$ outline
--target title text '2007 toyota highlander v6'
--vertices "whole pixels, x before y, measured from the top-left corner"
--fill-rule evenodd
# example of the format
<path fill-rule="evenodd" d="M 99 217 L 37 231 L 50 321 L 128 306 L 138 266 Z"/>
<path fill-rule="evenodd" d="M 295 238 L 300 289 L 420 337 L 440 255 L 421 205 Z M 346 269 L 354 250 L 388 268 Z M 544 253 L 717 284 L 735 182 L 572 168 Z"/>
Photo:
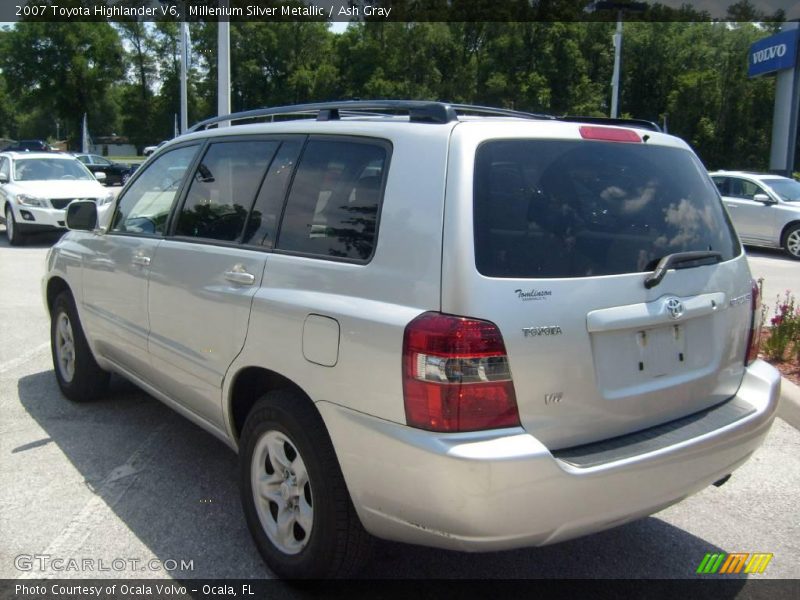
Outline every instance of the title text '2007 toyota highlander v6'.
<path fill-rule="evenodd" d="M 729 475 L 758 448 L 776 415 L 780 376 L 754 354 L 758 299 L 744 254 L 707 171 L 684 142 L 645 122 L 553 118 L 488 108 L 412 101 L 375 101 L 306 105 L 246 112 L 210 120 L 164 146 L 127 182 L 107 223 L 93 202 L 73 202 L 67 212 L 71 230 L 49 253 L 43 293 L 51 316 L 55 375 L 65 396 L 77 402 L 101 395 L 110 371 L 121 374 L 229 444 L 240 456 L 240 483 L 245 516 L 259 550 L 274 573 L 287 577 L 328 577 L 353 573 L 367 556 L 371 536 L 449 549 L 485 551 L 555 543 L 651 514 Z M 215 122 L 249 120 L 249 124 L 214 128 Z"/>

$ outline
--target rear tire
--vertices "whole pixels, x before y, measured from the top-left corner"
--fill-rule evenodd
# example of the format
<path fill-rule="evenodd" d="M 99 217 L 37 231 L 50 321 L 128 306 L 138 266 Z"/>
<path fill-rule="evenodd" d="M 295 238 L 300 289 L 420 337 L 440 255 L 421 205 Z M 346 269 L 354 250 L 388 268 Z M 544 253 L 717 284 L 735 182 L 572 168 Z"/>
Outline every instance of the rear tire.
<path fill-rule="evenodd" d="M 347 577 L 357 572 L 366 561 L 373 540 L 363 528 L 353 506 L 331 441 L 320 415 L 304 396 L 291 390 L 276 390 L 263 396 L 248 415 L 241 438 L 240 453 L 240 486 L 245 517 L 257 547 L 267 565 L 279 577 L 293 579 Z"/>
<path fill-rule="evenodd" d="M 15 220 L 13 209 L 7 205 L 5 210 L 6 228 L 7 236 L 10 246 L 20 246 L 24 244 L 26 240 L 25 234 L 21 232 Z"/>
<path fill-rule="evenodd" d="M 91 401 L 100 397 L 104 394 L 108 386 L 110 374 L 99 366 L 93 356 L 83 332 L 72 295 L 65 291 L 58 295 L 51 308 L 51 350 L 56 378 L 60 389 L 67 398 L 75 402 Z"/>
<path fill-rule="evenodd" d="M 783 246 L 784 249 L 790 257 L 796 260 L 800 260 L 800 224 L 795 224 L 788 229 L 784 235 Z"/>

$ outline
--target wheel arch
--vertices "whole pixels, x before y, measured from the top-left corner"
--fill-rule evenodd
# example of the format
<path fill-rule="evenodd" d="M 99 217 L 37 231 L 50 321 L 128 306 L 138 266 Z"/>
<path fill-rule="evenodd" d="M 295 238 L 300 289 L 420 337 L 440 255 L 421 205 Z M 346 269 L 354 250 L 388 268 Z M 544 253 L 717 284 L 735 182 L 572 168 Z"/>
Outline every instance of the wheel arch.
<path fill-rule="evenodd" d="M 229 390 L 227 404 L 228 412 L 227 416 L 233 441 L 238 445 L 240 437 L 248 415 L 255 404 L 263 395 L 274 390 L 287 389 L 295 391 L 312 407 L 317 410 L 309 395 L 295 382 L 279 373 L 263 367 L 252 366 L 242 368 L 236 372 L 232 379 Z"/>
<path fill-rule="evenodd" d="M 783 228 L 781 232 L 780 239 L 780 243 L 782 247 L 785 244 L 787 235 L 790 229 L 800 225 L 800 220 L 793 220 L 786 224 Z"/>
<path fill-rule="evenodd" d="M 68 283 L 61 276 L 53 276 L 48 280 L 46 288 L 46 302 L 49 313 L 52 313 L 53 304 L 58 295 L 65 291 L 69 292 L 74 297 L 74 295 Z"/>

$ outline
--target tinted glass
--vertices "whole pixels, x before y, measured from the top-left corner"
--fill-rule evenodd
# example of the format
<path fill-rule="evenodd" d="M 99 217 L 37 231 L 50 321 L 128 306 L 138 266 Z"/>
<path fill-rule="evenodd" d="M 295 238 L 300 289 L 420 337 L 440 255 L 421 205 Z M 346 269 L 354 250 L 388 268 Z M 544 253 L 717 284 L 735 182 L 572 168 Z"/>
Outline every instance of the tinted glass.
<path fill-rule="evenodd" d="M 528 278 L 597 276 L 652 270 L 662 256 L 680 251 L 705 250 L 720 251 L 725 261 L 739 254 L 739 245 L 716 192 L 699 161 L 689 151 L 643 144 L 594 142 L 521 140 L 484 143 L 477 152 L 474 183 L 475 254 L 477 270 L 486 276 Z"/>
<path fill-rule="evenodd" d="M 281 145 L 269 168 L 265 179 L 259 191 L 258 197 L 249 218 L 244 237 L 242 243 L 259 244 L 269 248 L 274 247 L 277 225 L 283 205 L 287 188 L 289 184 L 299 153 L 303 144 L 299 141 L 284 141 Z"/>
<path fill-rule="evenodd" d="M 175 234 L 186 236 L 225 241 L 239 241 L 243 231 L 246 217 L 269 164 L 278 146 L 278 141 L 232 141 L 211 144 L 195 172 L 183 207 L 179 216 Z"/>
<path fill-rule="evenodd" d="M 127 190 L 119 201 L 110 230 L 114 232 L 150 235 L 164 235 L 167 219 L 185 173 L 193 160 L 198 148 L 197 144 L 172 150 L 162 154 L 148 165 Z"/>
<path fill-rule="evenodd" d="M 726 196 L 728 195 L 728 190 L 729 186 L 728 179 L 723 177 L 713 177 L 712 179 L 721 195 Z"/>
<path fill-rule="evenodd" d="M 739 198 L 752 200 L 755 194 L 762 194 L 766 192 L 753 182 L 746 180 L 735 178 L 729 178 L 729 196 Z"/>
<path fill-rule="evenodd" d="M 284 250 L 323 256 L 364 260 L 370 259 L 374 246 L 377 220 L 382 193 L 384 172 L 387 159 L 387 147 L 375 143 L 348 141 L 312 140 L 307 144 L 292 185 L 278 239 L 277 248 Z"/>

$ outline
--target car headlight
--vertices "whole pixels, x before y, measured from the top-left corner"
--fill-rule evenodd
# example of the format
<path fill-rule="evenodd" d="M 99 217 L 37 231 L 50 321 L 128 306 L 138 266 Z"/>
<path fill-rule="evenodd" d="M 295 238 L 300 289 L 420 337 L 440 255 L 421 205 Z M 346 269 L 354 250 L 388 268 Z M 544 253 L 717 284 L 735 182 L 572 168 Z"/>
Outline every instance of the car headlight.
<path fill-rule="evenodd" d="M 16 198 L 18 203 L 23 206 L 38 207 L 45 207 L 46 205 L 43 199 L 37 197 L 24 194 L 19 194 Z"/>
<path fill-rule="evenodd" d="M 102 206 L 111 203 L 115 198 L 115 196 L 111 191 L 104 196 L 96 199 L 97 206 Z"/>

